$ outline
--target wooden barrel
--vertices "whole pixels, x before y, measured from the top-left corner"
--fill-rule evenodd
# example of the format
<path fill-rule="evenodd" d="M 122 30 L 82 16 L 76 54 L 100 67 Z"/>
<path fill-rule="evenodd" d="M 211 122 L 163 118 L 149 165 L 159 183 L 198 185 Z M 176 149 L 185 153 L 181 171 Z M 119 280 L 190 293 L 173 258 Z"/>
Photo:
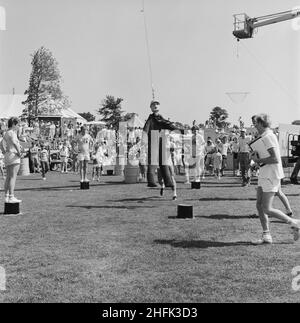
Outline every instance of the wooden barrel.
<path fill-rule="evenodd" d="M 123 157 L 117 157 L 116 159 L 116 163 L 115 167 L 114 172 L 116 176 L 123 176 L 124 174 L 125 162 L 125 158 Z"/>
<path fill-rule="evenodd" d="M 18 174 L 20 176 L 28 176 L 30 175 L 29 162 L 29 158 L 21 158 L 21 162 L 20 167 Z"/>
<path fill-rule="evenodd" d="M 126 165 L 124 171 L 125 183 L 130 184 L 138 183 L 139 181 L 139 166 Z"/>

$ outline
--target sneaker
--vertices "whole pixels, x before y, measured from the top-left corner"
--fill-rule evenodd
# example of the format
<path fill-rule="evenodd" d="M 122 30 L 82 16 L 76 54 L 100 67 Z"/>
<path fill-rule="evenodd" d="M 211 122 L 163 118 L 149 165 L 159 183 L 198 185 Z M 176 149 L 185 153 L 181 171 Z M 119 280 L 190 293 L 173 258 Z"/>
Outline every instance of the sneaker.
<path fill-rule="evenodd" d="M 294 224 L 291 225 L 293 232 L 294 237 L 294 241 L 298 241 L 300 237 L 300 220 L 294 220 Z"/>
<path fill-rule="evenodd" d="M 8 203 L 9 199 L 9 196 L 5 196 L 5 203 Z"/>
<path fill-rule="evenodd" d="M 161 188 L 160 191 L 160 196 L 163 196 L 164 194 L 164 188 Z"/>
<path fill-rule="evenodd" d="M 176 195 L 172 197 L 174 198 L 171 200 L 176 201 L 177 200 L 177 196 Z"/>
<path fill-rule="evenodd" d="M 14 197 L 9 197 L 8 202 L 9 203 L 21 203 L 22 201 L 23 200 L 18 200 L 17 198 L 13 196 Z"/>
<path fill-rule="evenodd" d="M 262 238 L 258 240 L 253 242 L 253 244 L 258 245 L 268 244 L 272 244 L 273 242 L 272 237 L 270 233 L 263 233 Z"/>
<path fill-rule="evenodd" d="M 151 184 L 151 183 L 147 185 L 147 187 L 151 188 L 155 188 L 158 186 L 155 184 Z"/>
<path fill-rule="evenodd" d="M 294 216 L 293 212 L 288 212 L 287 210 L 286 215 L 290 217 L 290 218 L 294 218 Z"/>
<path fill-rule="evenodd" d="M 184 184 L 186 185 L 190 185 L 191 184 L 190 181 L 185 181 Z"/>
<path fill-rule="evenodd" d="M 299 185 L 299 183 L 297 179 L 298 178 L 292 178 L 291 176 L 290 180 L 291 184 Z"/>

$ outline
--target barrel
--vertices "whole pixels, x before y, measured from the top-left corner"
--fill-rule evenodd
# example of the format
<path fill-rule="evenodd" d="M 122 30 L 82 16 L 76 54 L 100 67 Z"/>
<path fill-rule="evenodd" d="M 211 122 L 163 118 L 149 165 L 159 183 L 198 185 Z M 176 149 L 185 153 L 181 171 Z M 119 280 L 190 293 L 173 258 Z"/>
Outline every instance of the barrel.
<path fill-rule="evenodd" d="M 124 157 L 117 157 L 116 160 L 115 171 L 115 175 L 118 176 L 122 176 L 124 175 L 125 159 Z"/>
<path fill-rule="evenodd" d="M 139 173 L 139 166 L 126 165 L 124 170 L 125 182 L 125 183 L 130 184 L 138 183 Z"/>
<path fill-rule="evenodd" d="M 28 176 L 30 175 L 29 162 L 29 158 L 21 158 L 20 168 L 18 174 L 20 176 Z"/>

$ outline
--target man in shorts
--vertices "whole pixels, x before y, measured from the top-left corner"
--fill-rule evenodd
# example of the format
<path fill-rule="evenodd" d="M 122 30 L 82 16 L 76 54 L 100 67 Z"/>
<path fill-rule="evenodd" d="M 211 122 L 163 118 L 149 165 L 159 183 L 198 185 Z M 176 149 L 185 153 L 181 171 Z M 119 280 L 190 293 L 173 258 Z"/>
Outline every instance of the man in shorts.
<path fill-rule="evenodd" d="M 93 145 L 93 140 L 91 136 L 88 133 L 85 126 L 81 126 L 81 131 L 77 138 L 78 148 L 78 159 L 80 170 L 81 183 L 82 182 L 89 182 L 88 178 L 87 177 L 87 172 L 88 164 L 90 160 L 90 152 Z"/>
<path fill-rule="evenodd" d="M 257 153 L 252 154 L 253 160 L 260 165 L 260 171 L 258 179 L 257 198 L 257 208 L 263 231 L 262 239 L 256 242 L 256 244 L 272 244 L 273 240 L 270 232 L 269 223 L 269 216 L 274 217 L 288 224 L 292 227 L 295 241 L 299 240 L 300 220 L 293 219 L 279 210 L 272 207 L 274 197 L 280 189 L 281 185 L 281 179 L 284 178 L 284 174 L 281 160 L 279 144 L 276 136 L 270 128 L 271 125 L 269 116 L 265 114 L 258 114 L 253 119 L 253 123 L 261 137 L 265 147 L 269 154 L 269 157 L 260 159 Z"/>

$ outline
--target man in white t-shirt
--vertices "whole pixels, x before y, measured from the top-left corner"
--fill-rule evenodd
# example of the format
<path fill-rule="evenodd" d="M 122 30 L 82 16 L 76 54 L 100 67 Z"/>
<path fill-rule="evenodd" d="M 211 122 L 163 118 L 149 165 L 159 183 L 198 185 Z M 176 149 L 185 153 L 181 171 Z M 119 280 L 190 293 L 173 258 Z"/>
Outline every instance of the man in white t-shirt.
<path fill-rule="evenodd" d="M 250 137 L 246 136 L 246 131 L 245 129 L 241 129 L 241 134 L 239 138 L 238 139 L 238 156 L 240 164 L 240 168 L 242 179 L 242 186 L 246 186 L 250 185 L 250 177 L 249 173 L 250 167 L 250 149 L 249 144 L 251 140 Z"/>
<path fill-rule="evenodd" d="M 284 176 L 281 160 L 279 145 L 276 135 L 271 131 L 270 127 L 271 123 L 268 115 L 264 114 L 260 114 L 253 118 L 253 123 L 260 135 L 269 157 L 261 159 L 257 153 L 252 154 L 253 160 L 261 166 L 258 179 L 257 198 L 257 208 L 263 230 L 263 234 L 262 239 L 256 242 L 258 244 L 272 244 L 272 237 L 270 232 L 268 215 L 274 217 L 290 225 L 293 229 L 295 241 L 299 240 L 300 220 L 296 220 L 291 218 L 279 210 L 272 207 L 274 196 L 279 192 L 281 185 L 281 180 Z"/>
<path fill-rule="evenodd" d="M 87 171 L 88 163 L 90 160 L 90 154 L 92 147 L 93 143 L 93 139 L 92 138 L 87 132 L 85 127 L 84 126 L 81 128 L 81 132 L 78 136 L 76 142 L 77 140 L 78 148 L 78 160 L 80 164 L 80 170 L 81 182 L 88 182 L 87 175 Z"/>

